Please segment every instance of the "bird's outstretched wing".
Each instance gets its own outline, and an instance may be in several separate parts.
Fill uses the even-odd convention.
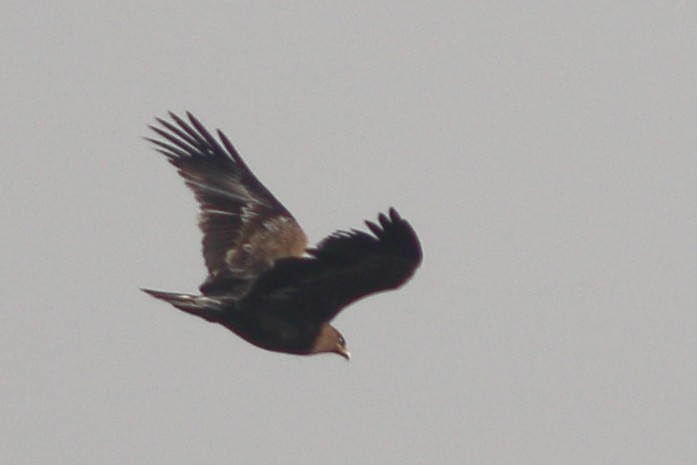
[[[320,242],[317,248],[308,250],[310,257],[282,259],[260,276],[248,294],[249,299],[257,299],[261,304],[271,305],[279,312],[285,313],[289,318],[319,322],[327,322],[334,318],[338,312],[354,301],[374,293],[397,288],[408,280],[422,261],[422,250],[419,240],[410,224],[393,209],[389,209],[389,216],[379,214],[379,224],[365,221],[372,234],[356,230],[336,232]]]
[[[168,158],[194,193],[200,207],[199,226],[203,233],[203,255],[210,275],[202,287],[204,292],[246,290],[244,283],[250,283],[261,272],[268,269],[278,258],[303,255],[307,242],[306,236],[291,214],[253,174],[225,135],[218,129],[219,143],[191,113],[187,113],[189,123],[171,112],[172,122],[157,118],[161,127],[149,126],[162,140],[146,138],[157,146],[157,150]]]

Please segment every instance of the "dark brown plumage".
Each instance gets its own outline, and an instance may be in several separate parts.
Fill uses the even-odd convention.
[[[150,126],[162,139],[149,139],[176,168],[195,195],[200,207],[199,225],[203,233],[203,253],[209,275],[200,288],[202,296],[142,289],[147,293],[184,311],[222,325],[254,345],[268,350],[294,354],[333,352],[349,358],[344,337],[329,323],[341,310],[356,300],[374,293],[397,288],[407,281],[421,263],[422,253],[419,241],[412,227],[392,208],[387,215],[380,213],[377,223],[365,222],[372,234],[356,230],[335,232],[311,249],[306,249],[307,237],[291,214],[251,172],[226,136],[219,130],[217,141],[194,116],[187,112],[189,123],[171,112],[172,123],[158,118],[161,127]]]

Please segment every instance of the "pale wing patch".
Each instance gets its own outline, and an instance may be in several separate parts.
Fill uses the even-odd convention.
[[[248,223],[242,230],[238,246],[228,251],[226,255],[226,262],[231,269],[245,270],[251,274],[257,274],[270,267],[274,261],[280,258],[292,256],[302,256],[307,245],[307,239],[303,231],[294,221],[290,221],[285,217],[274,217],[261,222]]]

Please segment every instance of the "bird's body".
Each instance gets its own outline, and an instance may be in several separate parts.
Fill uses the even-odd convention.
[[[379,214],[379,223],[365,222],[373,234],[355,230],[336,232],[320,242],[316,248],[306,250],[307,238],[291,214],[257,179],[222,132],[218,131],[221,144],[189,113],[189,123],[171,113],[174,123],[158,119],[163,128],[151,127],[165,141],[150,139],[177,169],[195,194],[201,209],[199,224],[203,234],[203,254],[210,274],[200,288],[202,296],[148,290],[144,291],[186,312],[224,326],[250,343],[267,350],[301,355],[328,352],[334,352],[349,358],[344,337],[329,323],[343,308],[366,295],[398,287],[410,278],[422,259],[420,243],[411,226],[392,208],[387,215]]]
[[[155,297],[168,302],[184,311],[201,317],[211,322],[219,323],[247,341],[266,350],[296,354],[310,354],[321,329],[321,325],[312,324],[301,324],[285,312],[278,312],[272,302],[266,303],[253,302],[260,299],[251,299],[247,300],[221,297],[212,297],[144,290]]]

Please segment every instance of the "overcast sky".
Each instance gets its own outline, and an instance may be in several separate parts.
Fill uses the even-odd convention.
[[[152,2],[8,2],[1,8],[0,53],[0,287],[0,462],[4,464],[351,464],[697,464],[697,8],[686,2],[460,2],[250,2],[171,1],[164,8]],[[149,124],[169,110],[194,112],[208,127],[224,129],[257,175],[295,215],[314,243],[335,229],[357,227],[393,205],[412,222],[424,245],[424,264],[406,288],[362,301],[342,313],[335,322],[346,337],[354,358],[348,363],[336,355],[299,357],[260,351],[222,328],[185,314],[138,291],[140,287],[192,293],[205,276],[194,200],[171,166],[142,139]]]

